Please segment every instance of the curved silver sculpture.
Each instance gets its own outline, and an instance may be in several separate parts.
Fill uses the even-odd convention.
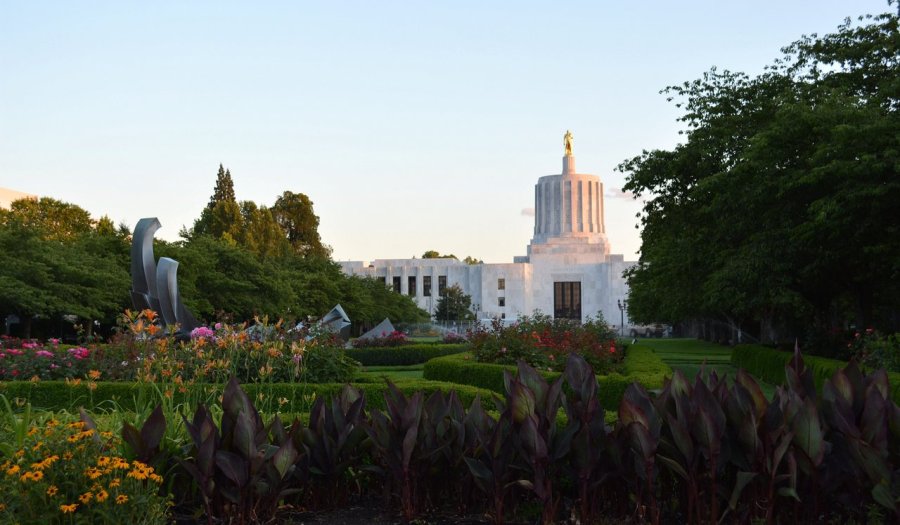
[[[137,224],[134,231],[131,250],[131,268],[133,285],[132,300],[134,307],[139,310],[151,309],[159,313],[162,325],[180,325],[180,332],[187,333],[200,325],[182,303],[177,283],[177,274],[178,262],[169,258],[161,257],[157,266],[153,252],[153,235],[161,226],[157,218],[143,218]]]

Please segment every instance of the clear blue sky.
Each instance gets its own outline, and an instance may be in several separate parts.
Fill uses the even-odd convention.
[[[190,225],[210,198],[219,162],[231,169],[238,199],[270,205],[283,190],[306,193],[314,201],[323,240],[333,247],[335,260],[410,257],[431,249],[503,263],[524,252],[533,230],[533,186],[539,176],[560,172],[564,130],[573,130],[578,171],[600,175],[608,192],[621,188],[624,179],[614,166],[644,149],[669,148],[678,143],[677,109],[657,92],[665,86],[697,78],[712,66],[756,74],[780,54],[779,48],[808,33],[833,31],[844,17],[892,10],[884,0],[564,2],[53,2],[0,0],[0,186],[68,201],[131,226],[142,216],[158,216],[163,226],[158,235],[174,240],[181,225]],[[640,244],[634,200],[607,197],[606,224],[613,251],[633,260]]]

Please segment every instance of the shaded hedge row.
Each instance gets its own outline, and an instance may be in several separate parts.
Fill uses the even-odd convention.
[[[88,410],[101,409],[113,409],[133,411],[142,406],[156,405],[165,394],[163,388],[153,384],[128,382],[97,382],[92,391],[86,382],[76,385],[60,381],[18,381],[0,383],[0,393],[12,403],[30,403],[33,409],[53,411],[60,410],[75,411],[82,407]],[[254,401],[268,400],[270,405],[279,407],[278,400],[285,400],[285,411],[307,410],[315,398],[330,398],[339,394],[345,385],[338,383],[275,383],[271,384],[246,384],[241,387]],[[397,388],[407,396],[422,391],[426,396],[438,391],[446,393],[455,390],[460,400],[468,406],[479,394],[484,401],[491,399],[493,391],[472,386],[436,381],[411,379],[395,381]],[[170,401],[176,405],[189,400],[209,403],[222,395],[225,384],[194,384],[187,392],[171,391]],[[350,385],[366,395],[369,407],[385,409],[383,393],[387,384],[380,379],[369,381],[359,377]]]
[[[396,366],[422,364],[431,359],[461,353],[466,351],[468,344],[451,344],[417,343],[419,344],[406,345],[395,347],[375,347],[344,350],[346,356],[358,361],[364,366]]]
[[[732,352],[731,363],[738,368],[743,368],[761,380],[776,385],[784,385],[785,377],[784,370],[794,355],[790,352],[786,352],[760,345],[736,345]],[[821,390],[825,382],[833,377],[835,372],[847,366],[848,362],[827,358],[807,355],[803,358],[807,367],[811,370],[816,387]],[[900,404],[900,373],[890,372],[888,376],[890,382],[891,396],[894,402]]]
[[[599,398],[603,407],[615,407],[619,405],[626,389],[632,382],[636,382],[651,390],[661,388],[666,377],[671,377],[673,372],[649,347],[638,344],[628,346],[626,356],[623,361],[624,374],[614,373],[597,377],[599,384]],[[501,393],[505,392],[503,371],[516,372],[516,366],[474,362],[470,354],[466,353],[433,359],[424,364],[423,377],[428,380],[443,381],[464,385],[469,385]],[[540,371],[541,375],[548,381],[554,381],[562,375],[558,372]]]

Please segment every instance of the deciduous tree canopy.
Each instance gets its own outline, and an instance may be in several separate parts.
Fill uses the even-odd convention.
[[[629,313],[636,320],[677,322],[690,319],[715,318],[746,326],[758,326],[764,338],[802,336],[810,326],[819,331],[853,324],[897,330],[900,292],[900,177],[900,37],[896,13],[845,21],[833,35],[804,37],[783,49],[784,55],[758,77],[714,69],[697,80],[664,90],[684,109],[685,141],[671,150],[648,151],[619,165],[628,178],[624,188],[647,199],[641,218],[643,231],[640,263],[627,274],[631,290]]]

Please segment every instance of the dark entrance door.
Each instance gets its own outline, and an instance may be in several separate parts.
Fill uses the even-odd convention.
[[[554,318],[570,319],[580,321],[582,317],[581,310],[581,282],[554,282]]]

